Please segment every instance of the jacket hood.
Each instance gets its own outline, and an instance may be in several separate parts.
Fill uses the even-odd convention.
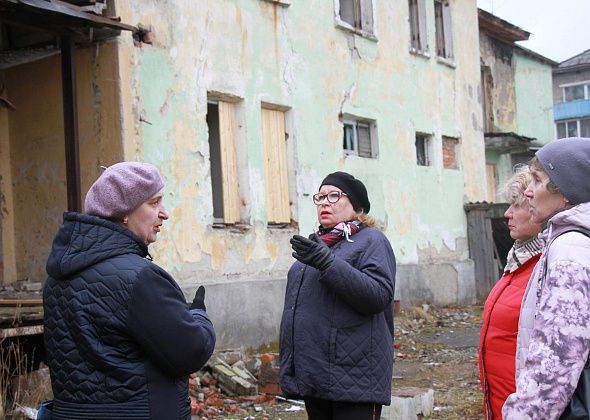
[[[63,279],[86,268],[106,259],[125,254],[137,254],[143,257],[148,255],[147,246],[134,234],[129,230],[118,225],[108,220],[93,216],[74,212],[65,212],[63,223],[58,230],[53,242],[46,266],[47,273],[55,279]]]
[[[546,241],[547,241],[552,237],[554,237],[566,231],[573,230],[583,230],[590,231],[590,202],[586,202],[575,206],[569,209],[560,212],[554,215],[548,222],[547,227],[540,237]]]

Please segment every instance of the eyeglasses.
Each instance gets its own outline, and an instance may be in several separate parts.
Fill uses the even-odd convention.
[[[327,194],[322,194],[318,193],[313,195],[313,201],[315,205],[319,205],[323,203],[327,200],[327,202],[333,204],[339,201],[342,196],[347,196],[347,194],[340,191],[332,191]]]

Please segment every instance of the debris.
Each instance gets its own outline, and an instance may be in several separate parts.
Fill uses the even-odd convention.
[[[258,391],[256,380],[250,373],[240,367],[234,368],[218,358],[213,367],[213,374],[218,381],[220,388],[224,391],[226,395],[232,396],[239,395],[256,395]]]

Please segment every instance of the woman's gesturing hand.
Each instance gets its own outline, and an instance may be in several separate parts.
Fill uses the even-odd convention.
[[[312,234],[309,239],[299,235],[294,235],[290,241],[293,251],[292,256],[304,264],[311,266],[322,271],[327,270],[333,262],[334,257],[329,247],[321,240],[317,234]]]

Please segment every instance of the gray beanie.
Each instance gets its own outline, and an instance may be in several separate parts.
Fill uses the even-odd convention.
[[[549,178],[559,189],[562,194],[567,198],[570,203],[575,205],[586,202],[590,202],[590,138],[565,138],[552,141],[544,146],[536,152],[536,156],[542,165]]]
[[[109,219],[116,219],[121,218],[133,211],[164,187],[164,180],[156,167],[150,163],[132,162],[121,162],[106,168],[90,188],[85,198],[85,213]]]

